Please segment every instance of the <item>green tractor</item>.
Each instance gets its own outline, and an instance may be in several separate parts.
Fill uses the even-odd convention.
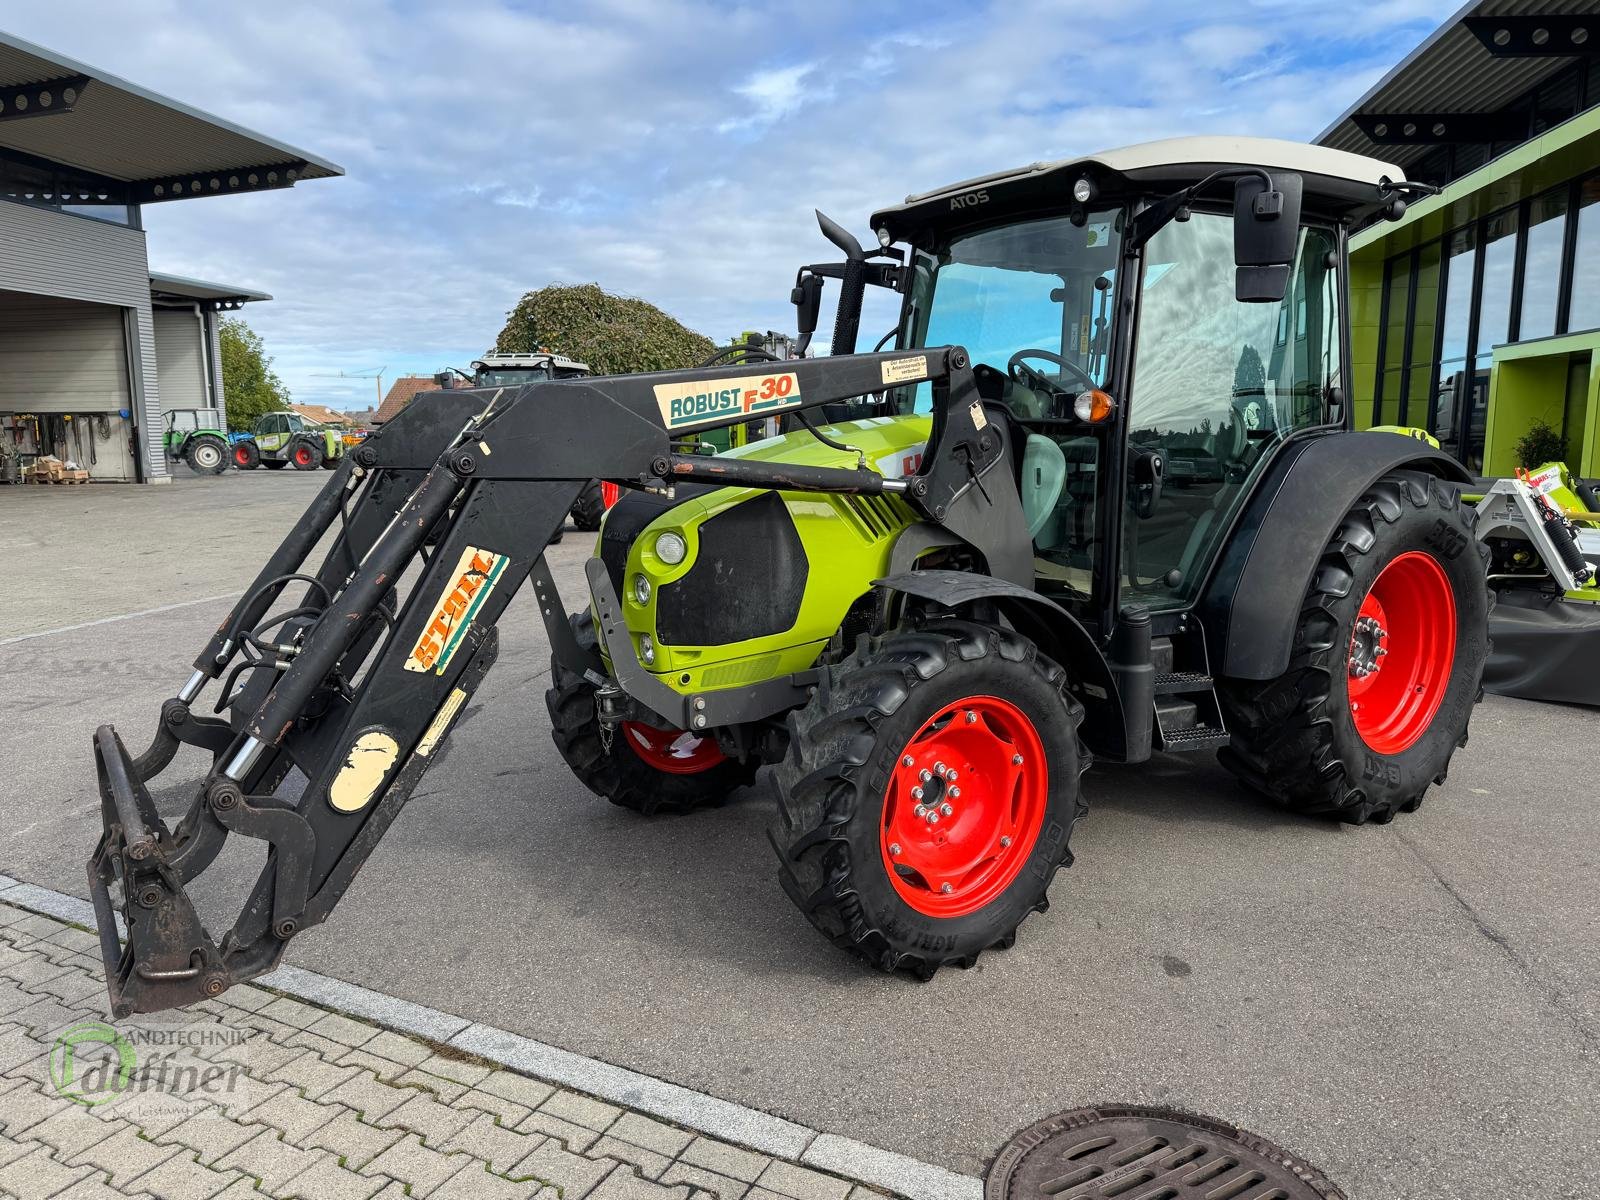
[[[343,456],[345,448],[340,431],[307,418],[297,412],[286,410],[266,413],[259,417],[251,434],[234,440],[231,451],[233,462],[240,470],[252,470],[262,466],[276,471],[289,466],[297,470],[335,469]]]
[[[165,454],[170,460],[186,462],[197,474],[221,474],[229,463],[229,438],[220,421],[218,412],[211,409],[166,410],[163,414],[163,446]]]
[[[1087,766],[1214,750],[1247,787],[1296,814],[1355,823],[1388,821],[1417,808],[1465,742],[1487,654],[1487,563],[1459,464],[1413,437],[1351,430],[1347,249],[1352,230],[1400,213],[1420,188],[1387,163],[1328,149],[1253,138],[1182,138],[988,175],[878,210],[871,250],[823,217],[845,259],[801,268],[794,291],[803,354],[828,279],[839,285],[832,355],[443,393],[407,409],[351,453],[200,653],[144,755],[132,757],[109,725],[96,733],[103,833],[91,865],[112,1007],[119,1014],[192,1003],[273,967],[296,933],[325,919],[443,747],[498,654],[500,617],[527,580],[554,656],[547,702],[556,747],[578,779],[608,801],[646,815],[715,807],[770,765],[770,839],[782,888],[824,937],[878,969],[924,976],[1013,944],[1024,918],[1041,910],[1089,801]],[[212,939],[185,893],[231,833],[267,841],[273,849],[232,931]],[[564,604],[544,549],[589,477],[627,489],[607,514],[576,605]],[[213,766],[171,830],[146,789],[183,743],[206,748]],[[902,314],[886,351],[854,353],[866,288],[891,289]],[[772,417],[796,423],[792,431],[715,456],[686,445],[686,435]],[[306,590],[301,566],[326,534],[336,540]],[[223,719],[196,716],[201,693],[216,680]]]

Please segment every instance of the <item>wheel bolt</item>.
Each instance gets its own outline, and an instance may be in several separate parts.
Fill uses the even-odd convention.
[[[947,883],[942,884],[940,890],[942,895],[943,894],[949,895],[954,890],[952,886],[948,881]]]
[[[925,819],[928,812],[928,809],[923,804],[917,804],[914,809],[914,815],[920,819]]]
[[[1008,848],[1012,843],[1012,839],[1008,836],[1002,836],[1000,840],[1000,846],[1003,848]]]
[[[960,798],[961,792],[960,787],[952,785],[946,790],[950,798],[955,799]]]
[[[965,719],[968,724],[976,723],[977,719],[977,714],[972,710],[966,710],[965,715]]]
[[[924,769],[919,772],[919,778],[921,782],[925,784],[931,781],[934,775],[928,769]]]
[[[937,761],[934,765],[932,773],[941,777],[945,774],[946,768],[942,761]]]
[[[902,758],[901,762],[902,766],[910,768],[914,763],[913,756],[907,755]]]
[[[948,802],[940,805],[938,812],[945,817],[949,817],[953,815],[953,807]]]
[[[927,813],[926,819],[929,824],[937,824],[940,818],[938,812],[930,809]]]
[[[1013,754],[1011,761],[1013,765],[1019,766],[1023,764],[1024,760],[1022,754]]]
[[[953,783],[958,779],[958,773],[955,768],[949,768],[946,773],[945,776],[948,782]]]
[[[892,843],[889,848],[890,856],[899,856],[902,852],[902,846],[898,843]]]
[[[925,792],[921,786],[914,786],[911,790],[911,795],[914,800],[920,801],[924,798]]]

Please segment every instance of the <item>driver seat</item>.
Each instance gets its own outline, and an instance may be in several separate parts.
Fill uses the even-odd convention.
[[[1035,433],[1028,433],[1022,451],[1018,484],[1025,519],[1031,539],[1035,540],[1054,512],[1063,490],[1067,472],[1066,457],[1061,447],[1054,439]]]

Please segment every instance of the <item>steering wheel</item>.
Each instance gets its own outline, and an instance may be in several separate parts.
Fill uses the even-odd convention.
[[[1058,381],[1048,379],[1043,374],[1028,366],[1023,360],[1027,358],[1040,358],[1058,365],[1064,371],[1075,375],[1085,390],[1092,390],[1098,386],[1095,380],[1079,366],[1054,353],[1036,348],[1027,348],[1018,351],[1009,358],[1007,368],[1009,376],[1018,384],[1036,391],[1059,392],[1063,390]]]

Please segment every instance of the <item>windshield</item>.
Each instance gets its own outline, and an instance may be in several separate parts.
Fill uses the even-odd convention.
[[[544,367],[529,368],[482,369],[478,372],[476,386],[513,386],[550,379],[550,371]]]
[[[1093,212],[1079,225],[1064,214],[996,227],[954,238],[943,247],[917,253],[909,313],[910,345],[962,345],[969,351],[984,395],[1003,401],[1022,419],[1054,416],[1055,388],[1071,394],[1105,382],[1115,271],[1122,230],[1121,209]],[[930,407],[930,389],[920,384],[915,401],[918,411]]]

